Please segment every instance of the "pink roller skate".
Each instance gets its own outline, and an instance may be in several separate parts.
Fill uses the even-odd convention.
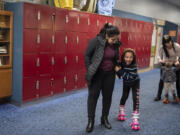
[[[132,120],[134,121],[131,122],[131,126],[133,130],[139,130],[140,129],[139,122],[139,114],[136,110],[133,114]]]
[[[125,121],[126,117],[125,119],[125,106],[124,105],[120,105],[120,108],[118,116],[118,120],[123,121]]]

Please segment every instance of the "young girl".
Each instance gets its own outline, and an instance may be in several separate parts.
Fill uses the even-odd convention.
[[[125,119],[125,104],[127,99],[129,95],[130,89],[132,89],[133,103],[133,113],[131,126],[133,130],[138,130],[140,129],[139,124],[139,95],[140,81],[139,76],[137,72],[136,56],[134,51],[135,50],[127,48],[123,53],[121,57],[121,67],[116,66],[115,71],[116,71],[118,76],[123,78],[123,93],[120,102],[120,108],[118,118],[120,121],[124,121]]]
[[[162,67],[162,79],[164,83],[165,95],[165,99],[164,97],[163,103],[168,104],[169,102],[169,98],[168,93],[169,89],[171,89],[174,101],[175,101],[177,104],[179,100],[177,96],[176,95],[175,90],[174,83],[176,80],[176,75],[174,71],[174,68],[171,66],[173,66],[173,62],[171,61],[167,61],[167,63],[166,61],[164,65],[166,65]]]

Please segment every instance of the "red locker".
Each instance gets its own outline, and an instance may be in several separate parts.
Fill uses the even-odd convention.
[[[127,32],[131,32],[132,31],[131,28],[131,19],[127,19],[126,21],[128,21],[126,23],[127,27],[126,25],[127,29]]]
[[[46,52],[51,52],[52,51],[53,43],[53,31],[52,30],[42,29],[41,29],[38,35],[38,41],[39,39],[38,43],[39,47],[39,51],[44,53],[44,52],[48,53]]]
[[[87,47],[88,43],[88,38],[87,34],[89,33],[80,32],[78,33],[77,33],[76,37],[76,41],[78,44],[77,52],[79,53],[80,52],[84,53]]]
[[[38,49],[37,45],[38,31],[39,30],[33,29],[24,29],[23,32],[23,53],[37,53],[38,52],[37,47]],[[31,41],[32,42],[29,42],[29,38]]]
[[[26,77],[32,77],[37,75],[38,74],[37,70],[38,72],[39,63],[39,59],[38,59],[36,54],[24,54],[23,57],[23,76]]]
[[[55,31],[64,30],[66,31],[68,29],[69,21],[68,10],[66,9],[56,8],[55,23]]]
[[[38,14],[39,14],[37,9],[37,5],[32,4],[28,3],[24,3],[24,10],[23,8],[24,11],[23,16],[24,24],[24,28],[36,28],[37,30],[38,26]]]
[[[67,26],[68,31],[79,31],[80,23],[80,18],[77,11],[75,11],[69,10],[68,15],[68,28]]]
[[[83,70],[77,74],[78,76],[77,87],[78,89],[87,87],[87,83],[85,79],[85,71]]]
[[[77,32],[67,32],[67,39],[68,37],[67,46],[67,53],[72,54],[77,53],[77,52],[79,48],[79,35],[78,37]]]
[[[61,72],[60,70],[58,74],[54,74],[53,76],[53,80],[51,80],[51,83],[54,83],[52,85],[52,89],[54,94],[63,93],[65,90],[66,81],[65,78],[66,77],[65,73],[61,73]]]
[[[127,32],[128,27],[127,20],[126,18],[122,18],[122,28],[121,28],[123,32]]]
[[[100,15],[98,16],[99,24],[99,32],[100,30],[104,25],[104,24],[108,22],[107,20],[107,16]]]
[[[38,58],[39,58],[39,74],[42,75],[50,75],[52,72],[52,67],[54,64],[54,59],[52,54],[46,53],[43,54],[41,53]]]
[[[49,75],[41,75],[38,77],[39,83],[39,91],[38,89],[39,93],[39,97],[41,98],[42,97],[53,95],[52,84],[52,79],[51,81],[52,77]]]
[[[67,57],[66,54],[55,53],[54,56],[54,60],[53,73],[56,75],[61,75],[63,73],[64,75],[67,71],[67,63],[70,63],[67,61]]]
[[[53,25],[55,18],[55,10],[54,8],[40,5],[36,8],[38,8],[38,12],[39,26],[40,29],[46,29],[53,30]]]
[[[84,72],[85,68],[84,55],[85,51],[84,53],[80,53],[77,55],[78,57],[77,56],[78,60],[78,70],[83,70]]]
[[[88,32],[89,22],[89,14],[87,13],[78,12],[79,22],[78,28],[78,32]]]
[[[54,41],[55,39],[54,47],[53,51],[56,53],[60,53],[65,54],[67,50],[67,46],[69,38],[67,32],[65,31],[55,31],[55,35],[54,39],[55,37]]]
[[[99,28],[100,30],[99,26],[99,22],[100,24],[98,17],[98,15],[94,14],[90,14],[89,17],[89,24],[88,22],[89,26],[88,29],[89,27],[88,32],[88,33],[91,32],[95,33],[99,33]]]
[[[123,47],[125,47],[125,49],[128,45],[128,37],[129,33],[127,32],[121,32],[121,42],[123,43]]]
[[[66,91],[71,91],[76,89],[77,88],[77,84],[76,86],[75,83],[77,79],[77,78],[74,71],[72,69],[74,68],[71,68],[71,71],[68,71],[66,74],[66,86],[65,84]]]
[[[29,101],[35,99],[39,97],[38,94],[38,90],[39,86],[38,82],[39,83],[36,77],[35,76],[33,77],[23,77],[23,84],[22,99],[24,101]]]

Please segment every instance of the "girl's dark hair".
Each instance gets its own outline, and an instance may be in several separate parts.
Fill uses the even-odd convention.
[[[103,27],[103,29],[102,27],[99,33],[99,35],[103,36],[105,39],[106,33],[108,37],[112,37],[116,35],[119,35],[120,33],[119,29],[115,26],[114,26],[110,23],[105,23]]]
[[[166,57],[170,58],[169,57],[169,55],[165,44],[171,42],[172,42],[172,46],[175,53],[174,43],[171,36],[167,35],[164,35],[162,41],[163,49],[165,53]]]
[[[131,64],[129,65],[136,65],[136,55],[134,50],[130,48],[128,48],[124,50],[121,57],[121,61],[123,65],[127,64],[125,63],[125,59],[123,58],[125,58],[125,54],[128,52],[132,53],[133,55],[133,60]]]

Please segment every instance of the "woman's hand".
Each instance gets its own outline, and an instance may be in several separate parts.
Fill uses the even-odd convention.
[[[122,68],[120,66],[116,66],[115,69],[116,73],[117,72]]]
[[[180,65],[179,61],[176,61],[174,65],[176,66],[180,66]]]
[[[165,61],[164,61],[160,59],[159,60],[160,65],[161,64],[165,64]]]

